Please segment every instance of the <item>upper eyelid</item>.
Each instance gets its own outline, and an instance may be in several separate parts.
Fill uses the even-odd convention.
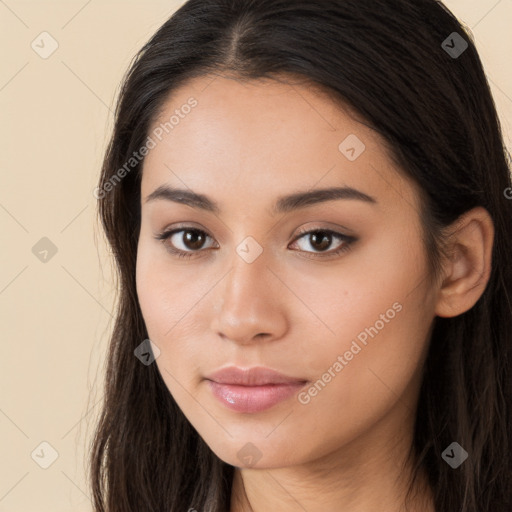
[[[296,239],[308,234],[310,234],[316,232],[325,232],[344,237],[351,238],[351,235],[349,235],[332,228],[327,228],[318,227],[314,228],[307,228],[303,230],[301,229],[294,239]]]
[[[154,237],[160,239],[167,239],[177,233],[187,231],[197,231],[204,234],[210,238],[218,243],[214,237],[204,229],[193,226],[177,226],[179,227],[174,227],[163,230]]]

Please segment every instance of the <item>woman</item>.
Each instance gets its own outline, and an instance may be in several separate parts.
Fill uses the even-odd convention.
[[[443,4],[430,0],[357,0],[189,0],[165,23],[139,53],[124,81],[98,190],[99,213],[119,269],[120,297],[108,361],[105,400],[91,455],[91,481],[96,511],[340,511],[503,512],[511,510],[512,307],[509,292],[512,287],[512,223],[511,180],[499,122],[482,66],[470,37]]]

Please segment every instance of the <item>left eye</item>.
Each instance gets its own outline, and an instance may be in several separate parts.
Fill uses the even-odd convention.
[[[299,250],[307,252],[321,253],[326,252],[330,247],[333,253],[337,249],[343,250],[347,249],[354,238],[329,230],[312,230],[301,235],[293,242],[299,246]],[[334,240],[338,240],[339,243],[333,248],[331,247]],[[305,243],[300,247],[299,241],[304,241]],[[308,246],[314,250],[308,250]]]

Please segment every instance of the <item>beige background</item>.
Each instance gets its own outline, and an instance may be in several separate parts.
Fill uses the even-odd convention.
[[[94,189],[112,120],[113,101],[122,77],[134,53],[183,1],[103,1],[99,0],[47,1],[0,0],[0,44],[3,50],[0,74],[0,100],[2,133],[0,211],[2,242],[0,273],[0,301],[2,325],[2,343],[0,375],[0,465],[0,512],[91,511],[85,474],[85,450],[102,394],[101,379],[113,303],[113,287],[109,261],[95,217]],[[509,59],[512,54],[512,0],[450,0],[445,3],[472,31],[489,77],[509,148],[512,148],[512,72]],[[30,47],[45,30],[58,42],[58,50],[45,60]],[[48,237],[58,250],[43,263],[33,254],[32,247],[43,237]],[[45,470],[35,462],[49,461],[50,449],[38,446],[45,440],[58,452],[58,458]]]

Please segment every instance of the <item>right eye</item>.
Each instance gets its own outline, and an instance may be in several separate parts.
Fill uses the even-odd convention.
[[[195,253],[199,252],[203,249],[209,249],[216,246],[211,244],[205,247],[205,243],[207,239],[214,240],[207,233],[202,230],[196,228],[188,227],[182,228],[168,230],[158,234],[155,238],[162,241],[170,253],[180,257],[190,258]]]

